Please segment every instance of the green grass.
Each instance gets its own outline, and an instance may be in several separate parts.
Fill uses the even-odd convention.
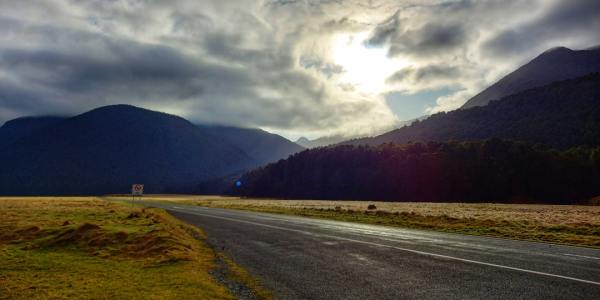
[[[162,265],[146,265],[127,260],[112,260],[91,256],[81,252],[69,250],[24,250],[15,245],[0,248],[1,269],[0,274],[0,293],[8,299],[75,299],[79,298],[94,299],[120,298],[127,299],[179,299],[194,296],[206,299],[233,299],[228,291],[201,272],[202,265],[191,262],[181,262]]]
[[[214,267],[217,253],[205,244],[205,235],[199,229],[181,222],[161,210],[144,208],[105,201],[97,198],[0,198],[0,211],[2,215],[0,222],[0,299],[115,299],[231,299],[235,298],[225,286],[209,274]],[[263,293],[256,284],[257,294]],[[232,266],[242,269],[232,262]],[[253,278],[247,273],[247,279]]]

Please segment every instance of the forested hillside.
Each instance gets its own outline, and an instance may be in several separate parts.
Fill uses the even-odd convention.
[[[435,114],[427,119],[373,138],[367,138],[345,142],[351,144],[365,144],[376,145],[389,142],[404,143],[412,141],[428,141],[477,140],[493,138],[499,138],[539,143],[563,149],[579,146],[600,146],[600,73],[595,73],[580,78],[559,82],[529,90],[494,101],[486,106]]]
[[[243,196],[300,199],[358,199],[404,201],[467,202],[529,202],[572,203],[595,196],[600,195],[600,147],[592,149],[579,148],[561,151],[525,143],[494,139],[485,141],[469,142],[390,144],[375,146],[361,146],[347,145],[307,150],[294,155],[289,158],[248,173],[240,179],[241,186],[232,188],[233,193]]]

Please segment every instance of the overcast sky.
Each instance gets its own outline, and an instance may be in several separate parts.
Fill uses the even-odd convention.
[[[393,127],[400,121],[435,112],[455,109],[486,86],[545,50],[557,46],[581,49],[600,44],[600,0],[400,1],[290,0],[268,1],[237,0],[173,0],[167,1],[121,0],[50,0],[44,1],[0,0],[0,123],[19,116],[46,114],[72,115],[103,105],[125,103],[181,115],[194,122],[231,124],[270,130],[291,138],[341,134],[349,135],[377,133]]]

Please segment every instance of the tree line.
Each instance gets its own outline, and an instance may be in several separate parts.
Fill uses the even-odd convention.
[[[538,202],[562,204],[575,203],[600,195],[600,147],[592,148],[581,147],[559,150],[540,145],[497,139],[491,139],[482,141],[409,143],[403,144],[386,143],[378,146],[360,145],[345,145],[307,150],[291,156],[287,159],[256,169],[245,174],[230,189],[231,194],[249,197],[271,197],[289,199],[375,200],[398,201],[473,202]]]

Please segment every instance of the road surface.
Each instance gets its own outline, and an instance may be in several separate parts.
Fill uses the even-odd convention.
[[[178,218],[201,228],[206,232],[212,245],[220,249],[253,274],[261,278],[266,286],[280,299],[600,299],[600,250],[540,243],[397,228],[270,214],[172,204],[151,203],[152,206],[164,208]]]

